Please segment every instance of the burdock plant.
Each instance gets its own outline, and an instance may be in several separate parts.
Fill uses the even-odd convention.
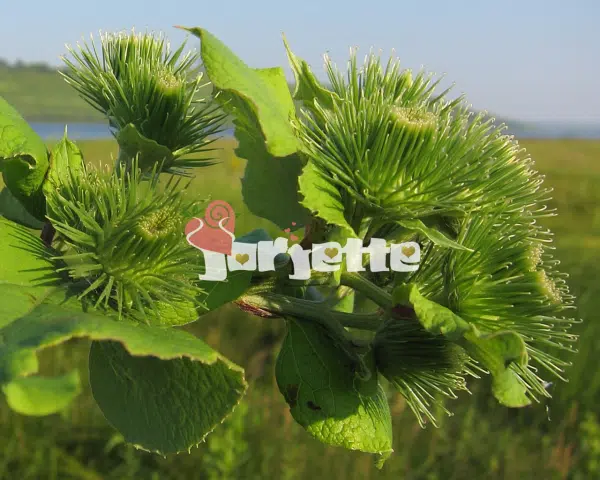
[[[472,113],[464,97],[451,100],[433,75],[403,70],[395,58],[387,62],[370,53],[361,66],[353,51],[345,75],[326,58],[327,83],[321,83],[285,44],[297,84],[291,94],[282,68],[251,69],[205,29],[188,29],[201,39],[201,57],[213,89],[211,100],[195,103],[200,88],[197,55],[169,51],[163,36],[131,34],[103,35],[100,50],[88,45],[72,51],[65,77],[85,99],[106,115],[121,149],[115,169],[86,166],[76,145],[65,138],[50,153],[13,108],[0,102],[0,165],[9,191],[27,210],[57,233],[40,240],[17,222],[40,227],[20,210],[0,222],[0,253],[9,261],[0,273],[9,300],[0,307],[0,382],[10,405],[21,413],[39,415],[61,411],[79,391],[77,372],[51,379],[37,375],[36,351],[74,337],[91,337],[90,382],[95,399],[109,421],[135,446],[160,453],[180,452],[198,444],[237,404],[247,388],[242,370],[187,332],[171,327],[193,322],[204,313],[230,302],[262,318],[284,318],[288,329],[276,361],[276,382],[296,421],[321,442],[379,455],[379,465],[393,451],[389,393],[398,391],[422,425],[436,424],[438,412],[450,413],[452,399],[482,375],[491,374],[493,396],[506,407],[521,407],[548,396],[547,377],[565,378],[566,352],[573,352],[573,299],[552,255],[551,234],[541,226],[550,194],[525,151],[486,115]],[[187,185],[163,172],[194,174],[192,167],[206,165],[206,158],[188,159],[207,150],[223,118],[222,110],[232,118],[238,143],[236,153],[248,161],[241,189],[248,209],[285,230],[304,227],[302,242],[274,258],[275,271],[244,270],[249,254],[230,255],[241,267],[230,272],[226,282],[200,281],[204,257],[185,240],[186,221],[199,216],[200,202],[188,201]],[[313,248],[313,261],[322,243],[334,269],[313,271],[306,281],[289,278],[296,270],[294,251]],[[371,271],[367,253],[353,261],[344,243],[366,248],[377,245],[387,248],[384,271]],[[237,246],[270,241],[269,233],[258,229],[236,239]],[[388,268],[399,245],[406,269]]]

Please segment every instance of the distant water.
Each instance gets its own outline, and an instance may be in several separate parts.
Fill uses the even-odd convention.
[[[519,139],[533,138],[554,139],[562,138],[585,139],[600,139],[600,125],[586,124],[581,125],[573,124],[547,123],[540,122],[514,125],[509,124],[508,133],[515,135]],[[68,123],[68,137],[74,140],[91,139],[105,139],[112,138],[112,134],[107,124],[87,123]],[[30,125],[45,140],[63,138],[66,124],[58,122],[34,122]],[[233,135],[233,130],[229,129],[221,134],[229,137]]]
[[[112,138],[112,134],[107,124],[91,123],[69,123],[67,124],[59,122],[31,122],[30,124],[39,136],[46,140],[59,139],[63,137],[65,132],[65,125],[67,128],[67,133],[69,138],[73,140],[92,139],[103,139]]]
[[[600,124],[583,124],[550,122],[526,123],[511,125],[511,123],[507,122],[508,126],[507,133],[514,135],[518,139],[536,138],[545,139],[600,139]]]

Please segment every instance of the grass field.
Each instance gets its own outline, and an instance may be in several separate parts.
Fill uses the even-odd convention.
[[[88,105],[54,68],[42,66],[38,67],[28,66],[19,67],[6,65],[0,62],[0,96],[17,109],[24,118],[31,122],[68,122],[73,123],[80,122],[105,123],[105,117]],[[209,91],[205,90],[198,95],[205,95]]]
[[[0,96],[12,105],[29,121],[59,121],[82,122],[97,122],[102,121],[103,117],[78,96],[75,90],[71,88],[57,72],[51,69],[27,67],[18,68],[0,65]]]
[[[284,331],[281,322],[251,317],[228,306],[204,317],[191,329],[234,361],[247,368],[251,389],[241,408],[190,454],[164,458],[140,452],[123,444],[95,406],[88,389],[63,415],[37,419],[14,415],[0,399],[0,479],[315,479],[328,478],[353,479],[591,479],[600,477],[600,370],[595,363],[600,360],[600,325],[596,320],[600,303],[600,141],[532,141],[522,141],[555,191],[552,204],[561,215],[546,222],[556,233],[557,257],[563,261],[563,270],[571,273],[570,286],[578,298],[579,315],[587,321],[579,325],[580,350],[569,373],[570,383],[553,385],[554,399],[548,403],[513,411],[494,404],[486,380],[473,387],[473,395],[463,395],[450,406],[456,415],[442,420],[440,429],[421,429],[400,398],[393,398],[395,452],[381,472],[374,469],[372,457],[325,446],[311,439],[293,420],[273,380],[273,356]],[[198,195],[228,200],[240,216],[235,230],[241,233],[257,226],[272,228],[268,223],[252,217],[242,206],[239,179],[243,173],[243,162],[233,156],[231,143],[223,142],[222,164],[199,171],[193,186]],[[44,353],[40,363],[46,372],[66,371],[72,364],[78,364],[85,379],[85,342],[76,341]],[[117,146],[110,142],[82,142],[82,149],[90,162],[111,162]]]

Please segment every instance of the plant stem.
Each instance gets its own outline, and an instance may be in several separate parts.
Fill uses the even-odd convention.
[[[326,328],[340,334],[343,337],[347,337],[347,333],[343,327],[348,327],[371,331],[375,331],[379,326],[381,321],[381,317],[379,313],[360,314],[340,312],[331,310],[324,303],[295,298],[277,294],[264,293],[244,296],[239,300],[252,307],[280,315],[289,315],[300,318],[309,319],[324,326]]]
[[[387,310],[393,307],[393,302],[391,294],[390,294],[374,284],[363,276],[356,272],[344,272],[341,276],[341,284],[347,286],[348,286],[361,293],[381,307]]]
[[[354,290],[349,287],[340,285],[336,288],[334,292],[329,295],[324,301],[326,305],[330,306],[331,309],[337,311],[351,313],[354,309]]]

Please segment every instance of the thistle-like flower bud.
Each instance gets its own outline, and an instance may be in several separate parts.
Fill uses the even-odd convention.
[[[357,199],[359,204],[377,209],[395,208],[397,201],[390,203],[389,199],[409,182],[415,182],[410,178],[412,170],[426,167],[438,126],[437,115],[425,96],[418,97],[413,90],[422,90],[424,80],[420,77],[413,81],[410,72],[399,71],[397,63],[390,63],[384,71],[376,57],[370,56],[362,70],[358,70],[353,56],[347,85],[333,71],[329,72],[336,94],[330,109],[318,104],[306,111],[302,123],[297,125],[298,133],[312,162],[352,200]]]
[[[395,127],[401,130],[405,130],[416,136],[423,136],[434,133],[436,129],[436,114],[421,108],[396,106],[391,109],[391,114]]]
[[[544,250],[543,246],[538,242],[533,243],[526,249],[525,254],[524,262],[527,270],[532,272],[536,271],[538,267],[542,264],[543,260]]]
[[[531,396],[549,396],[542,376],[545,372],[562,379],[564,368],[569,365],[562,352],[574,350],[573,345],[577,337],[570,331],[573,321],[565,316],[573,307],[573,300],[565,281],[565,275],[556,270],[557,263],[541,243],[548,242],[549,234],[533,223],[517,222],[512,215],[486,215],[470,214],[460,221],[458,236],[462,244],[473,250],[469,252],[453,250],[432,255],[427,263],[416,274],[412,281],[426,285],[424,294],[432,297],[444,292],[443,302],[448,302],[453,311],[483,334],[506,331],[511,331],[521,335],[526,344],[529,363],[525,366],[514,363],[511,367],[521,378]]]
[[[157,74],[157,88],[163,95],[167,102],[175,102],[181,91],[185,86],[185,82],[180,78],[179,78],[172,72],[166,69]]]
[[[167,205],[160,209],[148,212],[141,217],[135,227],[135,233],[149,241],[163,239],[181,232],[180,228],[184,220],[181,212],[177,211],[175,206]]]
[[[413,76],[410,71],[401,71],[397,60],[391,59],[384,67],[378,57],[371,54],[359,69],[354,54],[350,60],[347,76],[342,75],[328,60],[326,65],[331,86],[329,95],[304,102],[304,112],[296,127],[304,152],[308,155],[312,170],[336,189],[344,209],[344,217],[356,232],[364,231],[391,239],[398,231],[398,224],[407,221],[442,221],[473,211],[509,214],[530,221],[544,215],[544,207],[536,203],[547,198],[548,190],[540,188],[543,178],[533,169],[531,160],[523,156],[523,149],[483,112],[475,115],[462,96],[452,101],[446,98],[447,90],[437,94],[435,90],[441,80],[423,72]],[[299,85],[307,85],[316,80],[296,68]]]
[[[563,301],[561,287],[560,289],[555,278],[550,277],[544,269],[533,272],[533,277],[539,293],[554,305],[561,305]]]
[[[69,70],[63,75],[85,100],[107,117],[116,134],[122,153],[120,160],[130,161],[131,157],[139,156],[139,167],[151,170],[154,164],[162,162],[164,171],[181,172],[177,169],[212,164],[208,159],[182,160],[182,156],[205,151],[220,129],[224,118],[214,105],[198,98],[200,91],[208,85],[200,85],[202,76],[198,71],[199,56],[195,53],[183,54],[184,44],[173,53],[163,37],[147,34],[120,33],[101,35],[100,55],[94,46],[85,44],[77,51],[69,49],[74,61],[64,58]]]
[[[127,174],[123,170],[116,172],[85,170],[76,176],[71,172],[48,192],[49,217],[59,236],[68,247],[56,260],[66,265],[61,269],[68,272],[80,294],[80,299],[85,299],[96,308],[102,307],[107,311],[113,310],[121,318],[171,325],[188,323],[198,318],[199,299],[203,291],[197,284],[201,266],[196,251],[188,245],[183,234],[186,222],[196,209],[196,202],[185,200],[185,188],[180,188],[180,182],[171,180],[164,186],[158,184],[158,174],[155,168],[148,181],[142,179],[134,161],[134,167]]]
[[[422,425],[426,416],[434,425],[436,421],[431,409],[433,403],[442,407],[439,395],[456,399],[455,390],[466,390],[464,376],[466,363],[469,358],[462,348],[440,335],[434,335],[424,330],[411,312],[402,318],[396,316],[385,321],[375,337],[373,347],[377,368],[391,383],[403,397]]]

